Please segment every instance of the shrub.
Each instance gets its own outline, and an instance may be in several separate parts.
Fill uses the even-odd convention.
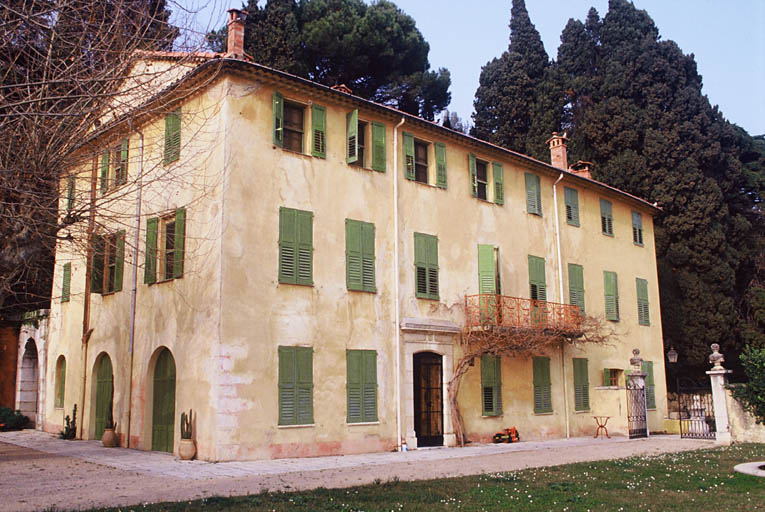
[[[29,419],[28,417],[21,414],[20,411],[4,407],[0,407],[0,430],[4,431],[13,430],[20,430],[28,423]]]
[[[765,423],[765,348],[754,348],[748,345],[740,357],[740,359],[745,373],[748,379],[746,384],[731,387],[732,393],[735,399],[741,404],[744,409],[752,414],[755,418],[757,423]]]

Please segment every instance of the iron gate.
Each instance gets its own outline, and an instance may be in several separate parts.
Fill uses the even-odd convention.
[[[716,426],[715,421],[712,393],[710,387],[702,387],[696,386],[690,387],[684,387],[678,386],[678,403],[680,418],[680,424],[681,438],[704,439],[715,439]]]
[[[626,391],[627,395],[627,410],[628,420],[629,438],[644,438],[648,437],[646,411],[646,399],[645,388],[637,387],[632,381],[632,379],[628,378]]]

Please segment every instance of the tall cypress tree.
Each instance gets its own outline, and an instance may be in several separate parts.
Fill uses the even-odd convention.
[[[539,34],[530,20],[524,0],[512,0],[510,31],[510,43],[507,51],[483,66],[474,103],[475,109],[473,135],[516,151],[538,157],[543,156],[545,132],[548,137],[558,124],[555,109],[545,108],[556,104],[557,91],[549,86],[554,80],[546,78],[550,72],[550,63]]]
[[[712,107],[701,91],[702,81],[692,55],[685,55],[673,41],[659,41],[659,32],[649,15],[626,0],[610,0],[608,13],[602,21],[592,9],[585,24],[571,20],[562,33],[557,65],[566,99],[562,114],[563,124],[572,138],[571,157],[594,162],[594,178],[659,204],[664,210],[656,220],[656,238],[664,336],[679,350],[687,366],[703,367],[710,343],[719,343],[734,354],[744,344],[740,326],[742,304],[750,294],[747,276],[751,276],[756,255],[762,252],[762,216],[756,205],[762,196],[762,182],[751,178],[764,170],[756,157],[748,164],[755,169],[749,172],[742,164],[746,144],[751,138],[726,121],[716,107]]]

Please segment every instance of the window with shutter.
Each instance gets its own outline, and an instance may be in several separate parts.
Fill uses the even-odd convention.
[[[92,240],[91,271],[91,293],[103,293],[104,264],[105,258],[105,240],[103,236],[98,234],[94,234]]]
[[[374,171],[385,172],[386,164],[385,130],[385,126],[382,123],[372,122],[372,167]]]
[[[531,173],[525,173],[526,200],[527,204],[527,212],[533,214],[541,216],[542,214],[540,177]]]
[[[121,291],[123,278],[125,234],[125,230],[104,236],[98,237],[96,252],[94,252],[91,291],[105,294],[114,292]]]
[[[643,240],[642,217],[641,213],[632,211],[632,225],[633,241],[635,245],[643,246]]]
[[[100,163],[100,171],[99,184],[100,192],[102,195],[106,193],[109,187],[108,181],[109,179],[109,170],[110,154],[108,150],[101,154]]]
[[[413,135],[406,132],[402,132],[404,159],[405,175],[406,179],[413,180],[415,179],[415,143]]]
[[[583,268],[581,265],[569,263],[568,266],[569,290],[569,303],[573,305],[579,306],[581,312],[585,313],[585,294],[583,280]]]
[[[475,155],[469,152],[468,156],[468,160],[470,177],[471,193],[473,197],[478,197],[477,169],[477,160]]]
[[[299,104],[286,101],[283,102],[283,148],[298,153],[303,153],[303,139],[304,125],[305,107]]]
[[[602,233],[609,236],[613,236],[613,225],[612,206],[611,202],[600,198],[601,221]]]
[[[590,409],[589,390],[588,361],[586,358],[573,358],[574,380],[575,406],[575,411],[587,411]]]
[[[428,144],[424,142],[414,139],[415,170],[415,175],[414,180],[421,183],[428,184],[429,180],[428,148]]]
[[[494,162],[493,165],[494,191],[494,202],[499,205],[504,205],[504,180],[503,167],[501,163]]]
[[[178,160],[180,156],[181,140],[181,109],[179,108],[165,116],[165,133],[164,156],[164,164],[166,165]]]
[[[312,360],[312,347],[291,347],[279,346],[278,351],[278,362],[279,414],[278,425],[305,425],[313,423],[313,410],[312,393],[313,389]]]
[[[115,146],[111,153],[112,163],[112,169],[109,181],[109,188],[121,186],[127,182],[128,162],[129,141],[126,137],[119,145]]]
[[[374,224],[348,219],[346,219],[346,276],[347,288],[350,290],[376,292],[375,277],[375,229]]]
[[[62,354],[57,360],[56,369],[55,394],[55,408],[64,408],[66,375],[66,362],[65,358]]]
[[[445,189],[447,188],[447,175],[446,152],[446,146],[442,143],[434,143],[435,150],[436,166],[436,183],[437,187]]]
[[[485,416],[497,416],[502,415],[501,384],[501,357],[488,354],[484,354],[481,358],[481,374],[482,396],[482,414]]]
[[[312,129],[312,155],[315,157],[326,158],[326,111],[325,107],[313,104],[311,107]]]
[[[273,143],[278,146],[282,147],[284,142],[284,100],[282,94],[277,91],[274,91],[273,96]]]
[[[644,374],[646,374],[645,379],[646,403],[646,409],[656,409],[655,383],[654,380],[653,365],[653,361],[643,361],[641,369]]]
[[[65,263],[62,268],[62,279],[61,298],[61,302],[68,302],[70,299],[71,273],[71,263]]]
[[[419,298],[439,300],[438,252],[437,237],[430,235],[418,233],[414,233],[415,257],[415,274],[416,296]]]
[[[372,422],[377,421],[377,374],[376,351],[372,350],[347,350],[347,423]]]
[[[550,359],[547,357],[533,357],[533,387],[534,413],[548,413],[552,412],[550,369]]]
[[[565,202],[566,220],[569,225],[580,227],[579,214],[578,191],[575,189],[564,187]]]
[[[617,273],[604,270],[605,309],[606,317],[607,320],[615,321],[619,321],[619,305],[618,290]]]
[[[159,217],[147,218],[145,255],[144,274],[144,284],[151,284],[156,282],[157,252],[157,245]]]
[[[529,278],[530,288],[530,297],[532,300],[547,301],[546,294],[545,259],[538,257],[529,255],[528,258]]]
[[[488,166],[487,162],[480,160],[476,160],[476,197],[480,199],[487,200],[488,178]]]
[[[279,223],[279,282],[293,284],[312,285],[312,256],[313,252],[312,237],[312,222],[313,216],[311,212],[281,207]]]
[[[482,325],[498,325],[500,322],[499,314],[501,313],[498,302],[500,292],[499,269],[499,249],[491,245],[485,245],[479,244],[478,253],[479,294],[481,294],[479,303]]]
[[[603,368],[603,386],[614,387],[618,387],[621,376],[622,371],[621,369],[607,368]]]
[[[346,114],[346,161],[350,164],[355,164],[359,166],[363,166],[363,158],[359,158],[359,131],[358,110],[356,109]]]
[[[178,208],[173,213],[160,217],[147,218],[144,276],[144,284],[151,284],[157,282],[157,270],[159,270],[159,281],[162,282],[182,277],[184,269],[185,237],[186,212],[185,208]]]
[[[636,278],[637,299],[638,317],[639,325],[643,325],[647,326],[650,325],[650,318],[648,296],[647,283],[646,279]]]

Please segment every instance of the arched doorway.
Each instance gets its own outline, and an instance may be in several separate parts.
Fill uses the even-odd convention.
[[[111,361],[108,355],[104,352],[97,362],[96,377],[96,406],[94,438],[99,440],[103,435],[110,410],[113,406],[113,396],[114,384],[113,373]]]
[[[414,426],[418,447],[431,446],[442,446],[444,442],[443,401],[443,378],[442,355],[430,352],[415,353],[413,357],[414,381]]]
[[[174,442],[175,396],[175,386],[176,370],[173,357],[169,350],[165,348],[160,353],[157,359],[154,371],[153,390],[152,435],[152,450],[158,451],[173,452]]]
[[[38,403],[38,381],[39,377],[38,356],[37,348],[33,339],[29,338],[24,348],[19,378],[19,401],[18,408],[23,415],[27,416],[30,420],[29,426],[36,426]]]

